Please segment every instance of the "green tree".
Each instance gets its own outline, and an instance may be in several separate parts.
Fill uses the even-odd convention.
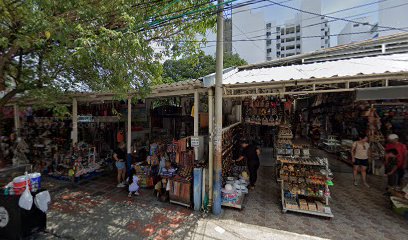
[[[206,30],[215,24],[215,6],[208,0],[181,1],[177,0],[29,0],[0,0],[0,109],[18,94],[33,98],[40,102],[51,104],[57,103],[65,93],[75,91],[112,91],[122,95],[133,89],[145,93],[150,85],[161,81],[162,66],[160,61],[164,56],[174,58],[185,52],[196,52],[199,43],[192,41],[197,34],[204,34]]]
[[[178,60],[166,60],[163,64],[163,80],[168,83],[182,81],[192,79],[197,79],[199,78],[215,72],[215,66],[216,62],[214,57],[210,55],[205,55],[202,51],[196,55],[189,56]],[[224,68],[235,67],[242,66],[248,63],[237,54],[224,54]]]

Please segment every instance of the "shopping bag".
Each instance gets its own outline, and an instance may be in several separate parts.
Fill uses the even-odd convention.
[[[38,209],[39,209],[45,213],[47,212],[49,203],[51,202],[51,198],[49,193],[48,191],[44,191],[39,193],[35,196],[34,202]]]
[[[19,203],[18,203],[20,207],[27,210],[31,210],[33,202],[33,198],[30,191],[28,184],[28,181],[26,181],[26,187],[22,195],[20,196]],[[29,177],[25,178],[28,179],[28,178]]]

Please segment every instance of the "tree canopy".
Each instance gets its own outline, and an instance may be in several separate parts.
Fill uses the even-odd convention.
[[[209,0],[101,0],[0,0],[0,108],[18,93],[44,101],[58,100],[63,93],[74,91],[111,91],[124,94],[135,88],[142,92],[155,81],[161,81],[162,65],[160,61],[163,56],[176,57],[185,52],[196,52],[198,44],[194,37],[198,34],[204,34],[207,29],[215,25],[215,5]]]
[[[168,83],[182,81],[192,79],[197,79],[199,78],[215,72],[215,68],[216,62],[215,57],[210,55],[206,55],[201,51],[200,53],[194,56],[190,56],[177,60],[166,60],[163,65],[163,81]],[[242,66],[248,63],[237,54],[224,54],[224,59],[223,63],[225,68]]]

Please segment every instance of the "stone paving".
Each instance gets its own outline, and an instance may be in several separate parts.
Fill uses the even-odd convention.
[[[105,176],[80,185],[73,185],[53,180],[46,180],[47,187],[51,190],[53,203],[48,214],[47,232],[32,236],[31,239],[211,239],[367,239],[407,239],[408,233],[408,221],[393,213],[388,199],[382,195],[385,188],[385,179],[377,176],[369,176],[370,189],[360,185],[356,187],[352,185],[351,168],[336,160],[331,160],[332,169],[335,170],[335,186],[331,188],[332,196],[331,205],[334,216],[331,220],[314,216],[292,213],[283,214],[281,210],[280,195],[280,188],[273,178],[274,170],[269,163],[259,169],[259,181],[256,189],[249,194],[246,200],[246,206],[243,210],[225,209],[220,217],[206,216],[181,206],[156,201],[151,190],[143,190],[141,196],[128,198],[125,189],[120,189],[115,187],[114,177]]]

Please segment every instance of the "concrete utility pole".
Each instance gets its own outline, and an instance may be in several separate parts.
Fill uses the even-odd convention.
[[[209,205],[209,209],[212,209],[213,201],[213,186],[214,160],[214,147],[213,143],[214,137],[214,92],[212,88],[211,87],[208,91],[208,103],[209,123],[208,127],[209,131],[209,197],[208,201]]]
[[[223,30],[224,26],[223,11],[223,0],[218,0],[217,27],[216,59],[215,89],[215,132],[214,143],[215,147],[214,166],[214,170],[213,205],[213,214],[218,215],[221,213],[221,195],[222,173],[222,100],[223,94],[222,90],[223,68]]]

